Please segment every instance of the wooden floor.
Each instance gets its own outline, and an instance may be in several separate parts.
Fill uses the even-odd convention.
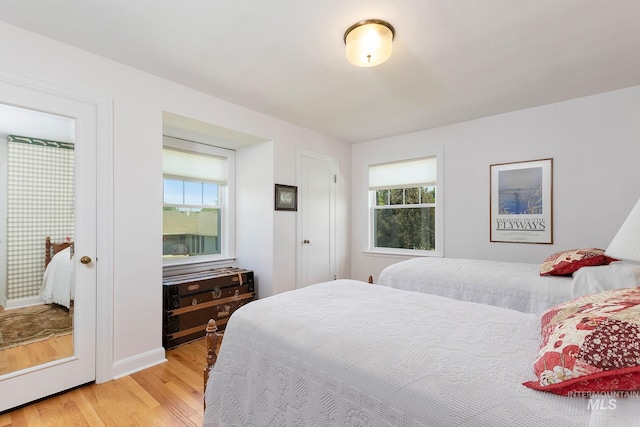
[[[203,373],[206,353],[204,339],[167,351],[166,356],[169,361],[120,379],[101,384],[92,384],[75,389],[12,411],[0,414],[0,427],[9,426],[164,426],[201,426],[203,419]]]
[[[31,343],[23,344],[8,349],[0,350],[0,375],[2,375],[64,358],[69,357],[73,355],[73,334],[69,334],[50,338]],[[24,308],[18,308],[10,310],[13,312],[18,312]],[[73,305],[68,315],[73,316]],[[5,312],[4,308],[0,305],[0,313]],[[33,307],[26,307],[27,310]]]
[[[32,343],[19,345],[8,349],[0,350],[0,375],[2,375],[67,357],[73,356],[73,334],[68,334]]]

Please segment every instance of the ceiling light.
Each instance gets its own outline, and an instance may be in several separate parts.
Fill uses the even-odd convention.
[[[347,29],[344,35],[344,41],[346,45],[346,57],[353,65],[364,67],[372,67],[383,63],[389,58],[392,52],[392,43],[395,33],[393,26],[385,21],[374,19],[369,19],[358,22]]]

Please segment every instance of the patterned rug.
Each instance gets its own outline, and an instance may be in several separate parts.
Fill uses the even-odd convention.
[[[0,350],[2,350],[16,346],[20,344],[25,344],[47,339],[56,336],[68,334],[72,332],[72,316],[67,308],[54,304],[49,305],[41,305],[5,311],[0,314]]]

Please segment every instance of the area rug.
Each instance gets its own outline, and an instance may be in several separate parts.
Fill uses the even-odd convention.
[[[5,311],[0,314],[0,350],[2,350],[16,346],[20,344],[26,344],[47,339],[53,337],[68,334],[72,332],[72,315],[69,314],[69,310],[62,306],[52,304],[50,305],[41,305]]]

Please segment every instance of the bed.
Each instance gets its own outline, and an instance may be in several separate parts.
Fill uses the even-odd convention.
[[[47,304],[58,304],[70,309],[74,296],[74,285],[75,277],[74,273],[73,254],[74,245],[70,240],[60,243],[53,243],[49,237],[45,238],[45,270],[42,283],[40,290],[40,299]]]
[[[455,299],[493,305],[529,313],[540,313],[548,307],[579,296],[619,287],[640,285],[640,265],[624,262],[612,262],[602,265],[591,265],[582,267],[567,275],[554,275],[540,276],[541,264],[448,258],[420,257],[399,262],[383,269],[375,284],[401,289],[444,296]]]
[[[601,402],[602,397],[569,397],[525,387],[523,383],[535,378],[533,365],[540,346],[540,316],[488,305],[396,289],[345,279],[315,285],[252,302],[235,312],[227,325],[217,360],[206,383],[204,426],[282,425],[293,426],[589,426],[640,426],[640,394],[614,399],[615,409]],[[209,334],[209,344],[215,343],[215,335]],[[216,360],[209,351],[209,360]]]

